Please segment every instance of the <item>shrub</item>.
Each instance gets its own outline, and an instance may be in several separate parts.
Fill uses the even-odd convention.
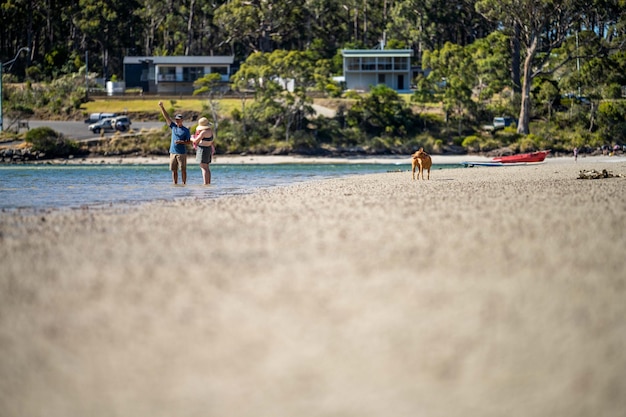
[[[462,146],[466,149],[471,152],[475,152],[479,150],[480,148],[480,144],[481,138],[475,135],[470,135],[472,136],[467,136],[463,141],[461,145]]]
[[[361,95],[357,92],[353,90],[347,90],[346,92],[345,90],[344,97],[347,99],[353,99],[357,100],[360,99]]]
[[[67,140],[60,134],[48,127],[39,127],[28,131],[25,138],[25,142],[31,145],[31,150],[34,152],[44,153],[47,158],[61,157],[66,157],[73,154],[81,153],[81,150],[78,144],[74,141]]]
[[[609,85],[604,88],[603,93],[603,97],[606,99],[620,99],[622,95],[621,85],[615,83]]]
[[[327,94],[331,97],[336,98],[341,97],[342,91],[341,87],[335,83],[329,83],[325,85],[325,90]]]
[[[532,134],[528,134],[519,140],[519,148],[520,152],[529,152],[536,151],[540,149],[542,140],[539,136]]]
[[[598,108],[597,117],[597,122],[599,129],[599,134],[608,142],[626,142],[626,102],[622,101],[616,101],[614,102],[601,102]]]

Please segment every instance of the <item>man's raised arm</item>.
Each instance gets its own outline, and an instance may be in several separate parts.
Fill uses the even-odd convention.
[[[165,109],[162,101],[159,101],[158,105],[159,105],[161,112],[168,126],[171,125],[172,121],[169,115]]]

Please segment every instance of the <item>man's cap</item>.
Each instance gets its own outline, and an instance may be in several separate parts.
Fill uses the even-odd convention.
[[[175,119],[178,120],[182,120],[183,118],[182,114],[176,114]]]

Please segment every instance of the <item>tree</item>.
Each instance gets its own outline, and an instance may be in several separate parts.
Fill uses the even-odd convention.
[[[372,135],[395,136],[399,136],[403,137],[413,129],[414,118],[405,101],[400,97],[396,91],[383,84],[379,84],[371,88],[369,94],[360,97],[348,112],[347,120],[349,125],[361,127],[365,132]]]
[[[519,38],[525,53],[522,71],[521,105],[517,131],[521,134],[530,134],[531,90],[533,79],[545,71],[550,60],[552,51],[563,43],[579,25],[580,15],[588,9],[588,3],[582,3],[575,0],[479,0],[476,4],[476,9],[486,17],[501,23],[511,33],[516,34],[519,30]],[[569,60],[573,58],[569,56],[564,60]]]
[[[471,55],[476,66],[478,98],[482,100],[488,100],[495,94],[499,93],[505,88],[511,86],[511,81],[508,75],[511,67],[511,51],[509,48],[509,37],[500,31],[494,31],[486,37],[476,41],[467,47],[468,51]]]
[[[246,55],[251,52],[268,52],[279,48],[292,49],[299,43],[298,39],[302,29],[299,23],[304,21],[303,12],[303,6],[304,0],[286,0],[278,2],[266,0],[233,0],[222,5],[215,11],[215,21],[222,29],[227,43],[238,43],[246,47]]]
[[[275,128],[283,126],[285,130],[285,137],[288,142],[293,125],[297,130],[304,129],[306,117],[314,113],[310,104],[311,100],[306,93],[306,89],[315,83],[313,66],[315,62],[311,54],[305,52],[278,50],[271,53],[263,53],[259,52],[252,54],[231,78],[237,81],[238,88],[243,89],[245,85],[255,93],[254,109],[267,122],[272,122]]]
[[[546,105],[548,112],[548,120],[551,120],[553,106],[556,101],[560,96],[559,91],[555,85],[551,82],[545,79],[541,84],[539,91],[537,95],[538,100]]]
[[[444,2],[436,0],[401,0],[392,2],[390,14],[386,29],[390,38],[405,41],[407,45],[416,51],[415,55],[419,60],[425,50],[441,49],[446,42],[465,46],[489,34],[496,27],[474,10],[474,2],[465,0],[452,0]]]
[[[72,18],[72,22],[81,32],[83,36],[82,42],[86,51],[93,44],[99,45],[104,80],[109,79],[109,74],[116,73],[110,69],[111,52],[116,51],[113,59],[121,60],[121,50],[131,42],[133,25],[134,21],[133,16],[129,11],[137,7],[136,1],[110,0],[104,1],[96,0],[79,0],[77,9]],[[116,68],[121,68],[121,65],[116,65]]]
[[[192,95],[205,95],[208,97],[209,109],[210,109],[213,122],[213,136],[216,141],[218,137],[219,119],[219,103],[225,92],[224,84],[221,80],[221,75],[217,73],[209,73],[194,82],[195,89]]]
[[[442,49],[431,52],[425,52],[422,62],[423,67],[431,70],[428,76],[436,90],[442,95],[443,107],[445,111],[447,120],[449,115],[453,114],[457,117],[459,134],[461,130],[462,121],[466,112],[474,109],[475,104],[472,98],[472,90],[477,83],[475,63],[467,49],[447,42]]]

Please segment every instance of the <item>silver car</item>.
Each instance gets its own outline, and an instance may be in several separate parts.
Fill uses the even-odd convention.
[[[99,121],[88,126],[89,130],[93,132],[94,133],[99,133],[102,131],[113,131],[117,129],[115,129],[114,118],[104,118]]]
[[[89,130],[95,133],[99,133],[102,131],[117,131],[124,132],[130,129],[131,122],[129,116],[118,116],[116,117],[103,119],[98,122],[89,125]]]
[[[132,123],[131,122],[130,118],[127,116],[118,116],[113,118],[113,122],[112,123],[116,130],[121,131],[119,132],[124,132],[129,130]]]

